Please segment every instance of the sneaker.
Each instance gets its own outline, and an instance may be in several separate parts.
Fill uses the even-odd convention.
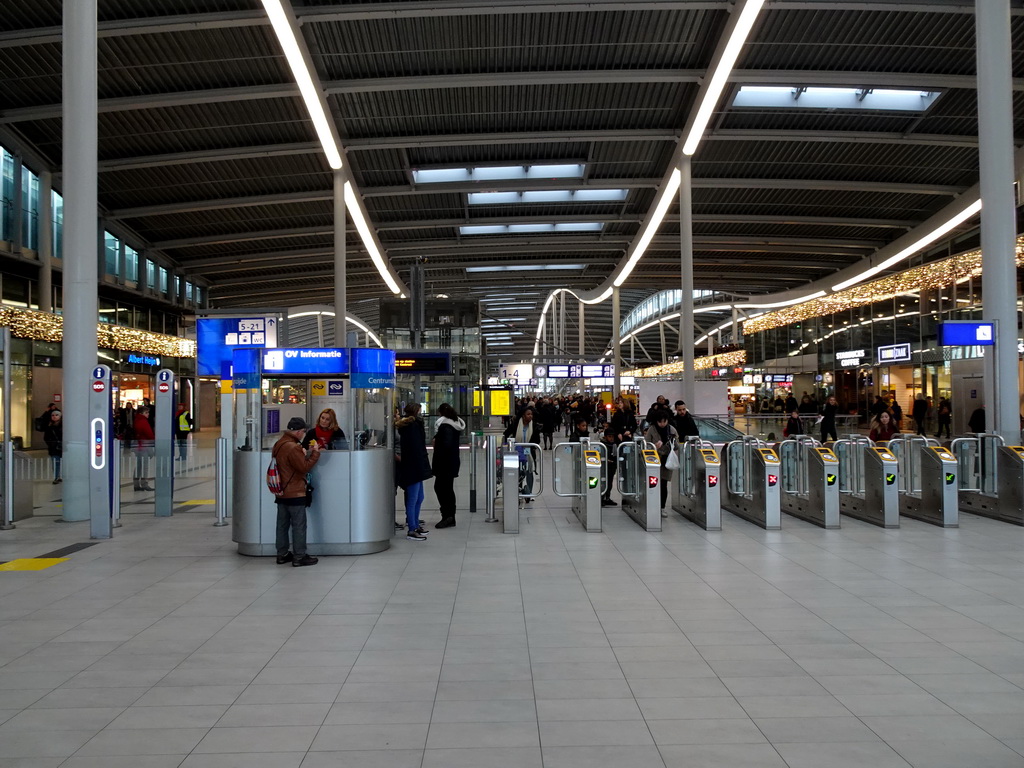
[[[456,522],[454,517],[447,517],[438,522],[434,527],[440,529],[450,527],[455,527]]]
[[[60,481],[58,479],[54,479],[52,482],[52,484],[58,484]]]
[[[285,556],[277,556],[276,561],[278,565],[287,563],[292,562],[294,558],[292,553],[288,552]]]
[[[616,506],[614,502],[613,502],[609,499],[602,499],[601,502],[601,506],[604,507]]]
[[[608,506],[618,506],[618,503],[614,501],[615,500],[609,498],[608,500],[607,498]]]
[[[406,537],[408,540],[419,541],[426,541],[428,537],[416,531],[409,531]]]
[[[416,529],[416,533],[425,536],[429,535],[430,531],[420,526],[420,527]]]
[[[663,508],[661,511],[661,517],[664,518],[668,518],[668,514]]]
[[[295,567],[311,566],[318,563],[318,558],[307,554],[299,558],[293,559],[292,566]]]

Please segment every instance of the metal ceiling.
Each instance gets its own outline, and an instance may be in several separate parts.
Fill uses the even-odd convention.
[[[517,0],[291,0],[372,223],[399,274],[424,257],[428,290],[456,297],[495,298],[522,292],[533,309],[517,311],[515,356],[529,356],[541,306],[552,288],[593,289],[612,272],[650,210],[728,18],[731,2],[688,0]],[[973,3],[966,0],[933,2],[768,0],[694,160],[695,287],[744,295],[790,289],[837,271],[901,236],[978,180]],[[259,0],[99,0],[99,198],[105,213],[185,269],[212,281],[211,302],[220,307],[331,301],[331,174]],[[6,0],[0,19],[0,128],[15,135],[58,172],[61,165],[61,0]],[[584,179],[546,182],[547,188],[626,188],[626,201],[469,206],[467,192],[528,189],[521,181],[416,186],[412,170],[432,167],[585,162]],[[740,109],[730,106],[736,88],[745,83],[918,88],[943,92],[927,113],[793,109]],[[678,211],[674,207],[623,292],[622,313],[651,293],[678,286]],[[387,292],[353,229],[349,233],[349,302],[354,311]],[[461,236],[462,224],[598,222],[600,233]],[[611,309],[607,303],[586,308],[587,356],[603,353],[610,335]],[[467,273],[466,268],[500,264],[579,265],[582,269]],[[1014,54],[1024,47],[1024,2],[1012,2]],[[1024,130],[1024,81],[1015,81],[1014,114],[1018,131]],[[657,328],[641,338],[648,351],[658,347]],[[1014,74],[1024,79],[1024,57],[1015,55]],[[568,347],[575,351],[576,329],[569,328]]]

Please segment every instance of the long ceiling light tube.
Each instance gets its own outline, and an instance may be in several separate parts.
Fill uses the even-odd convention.
[[[304,54],[304,49],[298,42],[296,25],[292,15],[286,12],[280,0],[262,0],[265,9],[299,89],[331,169],[338,170],[344,167],[339,145],[326,114],[326,103],[322,91],[314,84],[309,63]]]
[[[623,268],[613,282],[614,286],[619,287],[625,282],[653,239],[677,193],[681,183],[681,171],[676,167],[670,174],[662,191],[653,215],[647,223],[629,258]]]
[[[374,265],[393,294],[403,294],[402,288],[392,273],[381,252],[374,233],[369,228],[365,214],[362,207],[362,201],[356,193],[352,181],[347,181],[344,185],[344,194],[346,207],[357,229]]]
[[[839,291],[865,280],[907,258],[920,251],[975,215],[981,210],[982,204],[981,199],[977,199],[964,209],[930,231],[892,256],[887,258],[875,265],[831,287],[833,291]]]
[[[694,154],[723,91],[741,50],[764,4],[764,0],[747,0],[739,14],[725,47],[704,92],[702,100],[682,148],[682,153],[689,156]]]

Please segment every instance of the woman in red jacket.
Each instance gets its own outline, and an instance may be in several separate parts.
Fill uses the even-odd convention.
[[[872,427],[869,434],[869,438],[876,443],[886,442],[892,439],[899,431],[895,422],[887,411],[883,411],[876,416],[872,421]]]
[[[149,420],[149,407],[142,407],[135,414],[133,425],[135,439],[134,448],[136,459],[133,477],[134,491],[152,491],[148,481],[150,466],[150,460],[155,452],[155,435]]]

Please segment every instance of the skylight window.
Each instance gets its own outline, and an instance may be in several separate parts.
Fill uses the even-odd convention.
[[[923,112],[929,109],[942,92],[936,91],[825,87],[756,86],[741,86],[732,103],[735,107],[786,108],[842,110],[873,110]]]
[[[413,179],[416,184],[508,180],[551,179],[568,178],[583,178],[585,171],[585,163],[570,163],[568,164],[547,164],[448,168],[413,170]]]
[[[600,232],[603,228],[603,223],[597,222],[566,222],[562,223],[542,223],[495,225],[472,225],[460,227],[460,235],[484,235],[507,234],[540,233],[589,232]]]
[[[621,189],[593,189],[589,188],[573,190],[539,190],[523,192],[484,192],[468,194],[468,204],[473,205],[487,205],[550,202],[618,202],[626,199],[629,190]]]
[[[560,270],[563,271],[584,269],[586,265],[578,264],[571,264],[567,265],[557,264],[548,264],[544,265],[508,265],[477,267],[467,267],[465,272],[470,273],[495,272],[520,271]]]

